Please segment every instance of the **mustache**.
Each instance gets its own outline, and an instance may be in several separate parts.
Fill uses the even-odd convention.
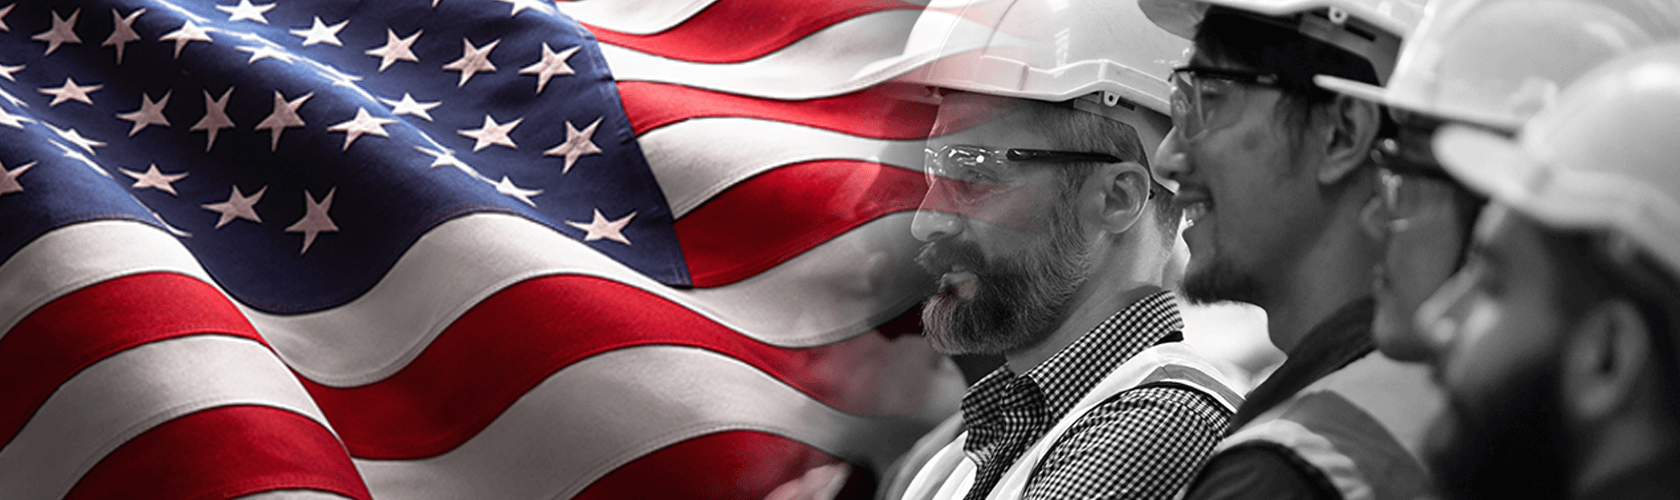
[[[970,242],[944,240],[939,242],[932,242],[925,244],[915,258],[916,263],[931,273],[939,274],[960,265],[972,271],[977,272],[985,268],[987,262],[978,245]]]

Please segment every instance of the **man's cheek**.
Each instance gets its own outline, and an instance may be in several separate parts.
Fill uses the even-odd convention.
[[[1047,202],[1051,190],[1035,186],[1021,187],[1005,191],[993,191],[983,199],[974,203],[960,203],[953,201],[936,186],[923,202],[921,209],[957,215],[973,221],[1031,234],[1049,234]],[[955,182],[959,181],[941,180],[941,182]]]

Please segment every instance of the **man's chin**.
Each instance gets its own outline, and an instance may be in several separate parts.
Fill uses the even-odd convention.
[[[1182,284],[1182,292],[1186,299],[1195,304],[1211,304],[1225,302],[1241,302],[1256,303],[1258,298],[1258,292],[1254,280],[1245,274],[1237,272],[1234,267],[1223,261],[1214,261],[1198,267],[1194,261]]]

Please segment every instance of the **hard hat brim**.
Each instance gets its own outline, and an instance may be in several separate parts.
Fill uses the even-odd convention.
[[[1313,79],[1314,83],[1323,88],[1330,91],[1383,105],[1390,105],[1386,87],[1380,86],[1333,76],[1332,75],[1315,75]]]
[[[1472,190],[1492,199],[1521,209],[1534,198],[1525,187],[1523,180],[1542,167],[1539,162],[1530,157],[1516,141],[1492,132],[1465,125],[1449,124],[1438,130],[1433,141],[1433,151],[1445,171]]]

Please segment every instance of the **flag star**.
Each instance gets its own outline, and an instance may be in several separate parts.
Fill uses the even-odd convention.
[[[507,176],[503,176],[500,182],[494,184],[496,189],[499,193],[507,195],[534,207],[537,205],[528,198],[539,195],[544,191],[540,190],[529,190],[520,188],[513,184]]]
[[[290,30],[291,34],[305,38],[301,45],[305,47],[316,44],[325,43],[337,46],[342,46],[342,42],[337,37],[337,33],[347,25],[348,19],[332,26],[325,25],[317,15],[313,20],[312,28]]]
[[[210,30],[199,26],[188,20],[182,27],[177,30],[159,37],[159,40],[169,40],[175,42],[174,53],[174,57],[178,59],[181,52],[186,45],[194,41],[201,41],[210,43],[214,43],[208,34]]]
[[[88,94],[100,90],[104,85],[82,86],[74,82],[71,78],[67,77],[64,85],[57,88],[42,88],[37,90],[44,94],[53,95],[54,99],[49,104],[49,108],[69,100],[76,100],[91,105],[93,104]]]
[[[458,88],[464,85],[476,72],[483,71],[493,72],[498,69],[489,61],[489,53],[499,44],[500,38],[481,48],[473,46],[470,40],[463,38],[464,50],[461,58],[445,65],[442,69],[458,71],[461,73]]]
[[[581,131],[577,130],[569,121],[565,122],[567,133],[566,141],[544,152],[543,156],[564,156],[565,162],[562,173],[568,173],[570,169],[581,156],[593,154],[599,154],[603,152],[592,141],[592,136],[603,119],[598,119]]]
[[[526,9],[533,9],[546,14],[551,12],[544,7],[544,2],[548,0],[497,0],[512,5],[510,16],[511,17]]]
[[[452,150],[441,147],[437,150],[416,146],[415,149],[425,153],[433,157],[433,161],[428,168],[434,168],[442,166],[451,166],[474,178],[484,179],[474,168],[457,158]]]
[[[25,65],[7,66],[0,64],[0,78],[4,78],[9,81],[16,81],[13,74],[25,68]]]
[[[276,5],[272,3],[260,5],[252,5],[249,0],[241,0],[237,6],[218,5],[214,6],[219,10],[229,13],[228,23],[243,20],[251,20],[259,22],[263,24],[269,24],[264,15],[267,11],[273,9]]]
[[[81,148],[91,154],[96,154],[93,149],[95,147],[105,147],[106,143],[81,136],[79,132],[73,128],[65,129],[60,129],[49,124],[47,126],[62,138]]]
[[[377,118],[369,114],[365,108],[359,108],[355,117],[351,120],[336,124],[326,130],[331,131],[342,131],[347,133],[342,150],[346,150],[355,140],[363,134],[370,134],[389,138],[389,134],[383,129],[384,124],[396,123],[397,119]]]
[[[297,56],[281,49],[265,45],[260,46],[237,46],[236,50],[252,53],[247,64],[253,64],[261,59],[272,58],[290,64],[295,63]]]
[[[24,190],[17,178],[34,166],[39,162],[30,162],[30,163],[19,166],[14,169],[8,170],[2,165],[0,165],[0,195],[23,191]]]
[[[168,104],[172,91],[167,91],[160,101],[154,102],[146,95],[142,93],[142,101],[140,109],[133,112],[118,114],[118,118],[133,122],[129,137],[133,136],[150,125],[171,126],[167,119],[163,114],[163,110]]]
[[[4,22],[4,18],[9,14],[16,5],[15,3],[0,9],[0,31],[9,31],[9,26]],[[437,0],[434,0],[434,8]]]
[[[592,221],[588,223],[583,223],[572,221],[565,221],[565,223],[575,228],[586,231],[584,242],[607,239],[628,245],[632,244],[622,233],[623,228],[637,215],[635,211],[618,220],[608,221],[599,210],[595,208]]]
[[[365,54],[382,58],[379,69],[380,73],[397,60],[419,62],[417,57],[410,48],[424,31],[420,30],[405,38],[398,38],[392,29],[387,28],[387,40],[386,45],[365,51]]]
[[[226,113],[225,109],[234,87],[229,87],[220,98],[213,98],[207,90],[204,91],[206,112],[204,117],[191,127],[189,131],[208,130],[208,139],[205,151],[209,151],[213,146],[219,130],[225,128],[231,128],[235,126]]]
[[[306,213],[302,219],[285,229],[286,232],[304,232],[304,241],[299,256],[305,253],[320,232],[339,232],[338,228],[331,219],[328,213],[331,207],[337,187],[331,189],[322,201],[318,202],[314,200],[312,195],[305,191]]]
[[[172,183],[188,176],[188,173],[170,174],[163,174],[154,163],[143,173],[122,169],[118,170],[137,181],[130,187],[137,189],[154,188],[178,196],[177,192]]]
[[[132,26],[137,17],[146,12],[145,8],[140,8],[126,16],[122,16],[118,10],[112,9],[114,28],[112,34],[100,46],[116,46],[116,64],[121,64],[125,50],[126,44],[141,39]]]
[[[6,91],[2,88],[0,88],[0,98],[3,98],[14,106],[21,108],[28,107],[27,103]]]
[[[559,52],[553,52],[545,41],[542,45],[542,57],[541,61],[521,69],[518,74],[534,74],[538,76],[537,93],[541,93],[552,76],[559,75],[571,75],[576,72],[566,63],[567,59],[580,50],[579,46],[571,47]]]
[[[313,96],[312,92],[290,101],[286,100],[279,91],[274,91],[273,109],[270,115],[256,125],[255,130],[269,129],[271,133],[271,151],[277,150],[277,144],[284,129],[290,127],[302,127],[307,124],[297,115],[298,108]]]
[[[491,145],[502,145],[510,148],[517,149],[516,145],[509,136],[512,130],[522,122],[523,117],[504,124],[497,124],[490,115],[486,114],[483,125],[477,129],[458,130],[457,133],[476,140],[473,151],[479,151]]]
[[[47,31],[35,35],[30,39],[49,43],[44,55],[49,55],[65,43],[82,43],[73,30],[79,16],[79,7],[71,15],[68,20],[61,18],[56,10],[52,12],[52,28]]]
[[[105,177],[110,178],[110,174],[105,171],[103,167],[89,158],[82,152],[60,143],[54,142],[54,145],[63,151],[63,157],[73,159],[78,161],[100,175]]]
[[[19,129],[23,129],[23,123],[32,123],[34,120],[21,115],[14,115],[7,112],[3,109],[0,109],[0,125],[7,125]]]
[[[442,104],[439,102],[418,102],[413,99],[409,93],[405,93],[401,100],[392,100],[381,98],[379,100],[392,107],[392,115],[408,115],[417,116],[429,121],[434,121],[428,111]]]
[[[200,205],[202,208],[219,213],[220,217],[214,228],[220,228],[236,219],[246,219],[260,224],[262,221],[253,206],[259,202],[265,193],[267,186],[262,187],[250,197],[244,196],[235,184],[232,188],[229,198],[224,202]]]

